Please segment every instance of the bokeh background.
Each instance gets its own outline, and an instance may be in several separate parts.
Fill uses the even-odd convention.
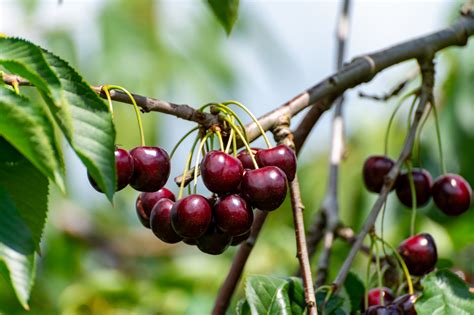
[[[281,104],[333,72],[335,65],[335,27],[339,9],[339,1],[241,1],[239,18],[229,38],[202,1],[142,0],[135,1],[77,0],[50,1],[0,0],[0,32],[29,39],[69,61],[92,84],[119,84],[134,92],[174,102],[198,106],[208,102],[235,99],[244,103],[258,116]],[[165,245],[142,227],[135,215],[134,204],[137,193],[129,188],[117,194],[114,208],[88,184],[85,170],[71,151],[67,151],[68,193],[63,196],[53,188],[36,279],[31,298],[31,314],[207,314],[236,250],[232,247],[221,256],[210,256],[189,245]],[[361,166],[367,155],[383,153],[384,132],[396,100],[378,102],[359,98],[357,92],[384,94],[401,81],[417,66],[414,62],[407,62],[380,74],[371,82],[347,93],[346,103],[347,153],[341,169],[340,193],[341,219],[358,230],[375,198],[364,190],[361,176]],[[436,94],[440,113],[445,160],[449,171],[459,173],[474,185],[474,39],[465,47],[448,49],[438,55]],[[453,1],[361,1],[353,1],[347,59],[391,45],[444,27],[456,18],[460,3]],[[463,270],[467,276],[473,276],[474,242],[474,208],[460,218],[447,218],[431,204],[419,211],[416,230],[431,233],[436,240],[442,264]],[[247,266],[245,274],[288,275],[294,273],[297,263],[291,212],[287,201],[284,206],[270,216]],[[300,159],[299,170],[307,226],[311,223],[320,204],[326,185],[331,113],[326,113],[308,140]],[[143,116],[147,141],[170,150],[192,123],[152,112]],[[409,235],[410,210],[404,208],[391,195],[385,217],[384,236],[394,246]],[[129,149],[139,144],[138,131],[130,105],[116,103],[117,144]],[[435,178],[441,174],[433,118],[424,127],[421,144],[421,162]],[[396,158],[407,130],[408,105],[404,105],[390,136],[389,156]],[[0,314],[24,314],[8,283],[0,278]],[[350,246],[336,240],[330,279],[334,277]],[[172,176],[179,175],[190,142],[185,142],[173,160]],[[363,275],[367,260],[361,255],[353,267]],[[175,193],[178,189],[171,180],[168,185]],[[241,285],[237,296],[244,294]]]

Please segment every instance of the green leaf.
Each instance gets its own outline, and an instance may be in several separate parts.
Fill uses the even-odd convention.
[[[68,65],[68,63],[56,56],[46,51],[43,52],[50,66],[59,78],[64,91],[64,96],[69,107],[70,112],[72,116],[72,130],[73,135],[63,130],[67,138],[73,149],[96,181],[111,201],[115,190],[115,158],[114,154],[115,146],[115,129],[113,123],[111,114],[106,104],[90,87],[74,69]]]
[[[42,52],[41,48],[25,40],[17,38],[0,38],[0,65],[3,65],[9,71],[26,79],[36,87],[48,105],[53,115],[60,125],[62,130],[70,130],[72,125],[70,114],[64,100],[61,84],[59,79],[49,66]]]
[[[4,86],[0,86],[0,135],[6,139],[45,175],[59,186],[64,192],[64,165],[60,146],[56,139],[52,120],[46,107],[41,103],[32,102],[27,98],[16,94],[8,88]]]
[[[344,287],[349,297],[351,305],[351,312],[355,312],[361,308],[361,301],[363,301],[364,296],[365,292],[365,288],[363,283],[361,279],[355,274],[351,272],[349,272],[344,283]]]
[[[208,0],[208,3],[212,10],[214,14],[222,25],[226,31],[228,35],[231,33],[233,26],[238,16],[239,0]]]
[[[239,315],[250,315],[251,313],[250,308],[248,302],[244,299],[242,299],[238,301],[236,307],[236,314]]]
[[[35,248],[39,248],[39,243],[46,218],[47,210],[48,180],[40,171],[4,139],[0,137],[0,261],[3,261],[4,265],[0,264],[0,273],[10,281],[18,299],[24,308],[28,309],[27,303],[35,275]]]
[[[13,147],[10,144],[0,137],[0,186],[8,195],[13,204],[7,208],[11,209],[14,207],[26,226],[18,224],[14,225],[12,237],[18,240],[22,234],[27,230],[32,239],[34,247],[38,248],[47,214],[47,207],[49,188],[49,184],[47,178],[31,163],[26,159]],[[0,231],[4,230],[11,220],[0,217]],[[28,254],[32,249],[28,247],[29,248],[24,252]]]
[[[439,314],[448,315],[469,315],[474,314],[474,294],[470,293],[467,285],[456,275],[448,270],[440,270],[429,274],[422,280],[423,291],[421,297],[416,301],[415,306],[418,315],[435,315]]]
[[[349,314],[349,310],[345,308],[345,299],[337,294],[333,294],[325,304],[325,300],[327,295],[327,290],[322,290],[316,293],[316,301],[318,309],[318,314],[323,315],[345,315]]]
[[[292,314],[291,303],[288,293],[290,282],[285,278],[273,277],[267,276],[256,275],[248,277],[245,288],[247,301],[250,308],[251,314]]]

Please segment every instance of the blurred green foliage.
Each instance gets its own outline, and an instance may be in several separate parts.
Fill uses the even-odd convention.
[[[85,207],[75,200],[52,191],[50,209],[37,276],[30,303],[30,314],[207,314],[236,250],[232,248],[220,256],[208,256],[185,244],[170,246],[155,239],[150,232],[141,227],[135,216],[134,203],[136,193],[128,188],[116,196],[114,209],[105,202]],[[60,29],[44,34],[47,48],[71,62],[91,84],[108,83],[123,85],[130,90],[172,101],[212,100],[223,94],[222,90],[232,90],[238,82],[230,65],[232,61],[219,48],[225,37],[214,19],[210,19],[207,12],[193,17],[188,27],[193,28],[183,47],[176,47],[160,29],[166,19],[158,1],[109,1],[98,9],[96,35],[100,41],[90,57],[79,59],[77,43],[70,32]],[[448,170],[462,174],[470,183],[474,183],[474,88],[474,44],[472,40],[464,49],[451,49],[441,55],[439,62],[447,66],[447,77],[436,85],[441,119],[442,136]],[[341,169],[340,196],[341,219],[358,231],[376,196],[368,194],[362,186],[361,165],[368,155],[381,153],[386,122],[382,121],[378,125],[350,135],[347,145],[347,155]],[[246,268],[246,274],[292,275],[297,267],[293,226],[288,200],[283,207],[270,215]],[[431,204],[420,210],[417,221],[417,231],[431,232],[438,243],[440,258],[452,261],[454,267],[462,270],[472,279],[474,272],[472,261],[474,257],[473,208],[461,218],[447,218]],[[315,154],[309,162],[299,166],[302,194],[306,208],[305,217],[307,226],[311,223],[325,190],[327,174],[327,152]],[[410,210],[403,208],[392,194],[385,214],[384,237],[395,245],[409,235]],[[422,136],[421,155],[423,164],[435,177],[440,174],[434,125],[431,118],[426,125]],[[136,127],[130,127],[131,107],[116,106],[117,143],[131,148],[137,141]],[[0,314],[25,314],[6,281],[0,281]],[[159,144],[162,140],[156,134],[165,136],[161,115],[144,115],[147,142]],[[401,116],[393,128],[389,151],[394,158],[401,147],[406,128],[406,118]],[[336,240],[331,266],[340,266],[350,248],[347,244]],[[360,254],[354,266],[358,274],[365,274],[366,258]],[[87,185],[85,177],[75,179],[70,185]],[[25,17],[33,14],[35,7],[25,4]],[[338,270],[332,267],[329,279],[334,278]],[[241,283],[238,296],[243,295]]]

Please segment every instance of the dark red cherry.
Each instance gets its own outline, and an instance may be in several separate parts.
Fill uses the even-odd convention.
[[[116,177],[116,191],[119,191],[126,187],[130,182],[134,169],[134,165],[133,160],[131,156],[127,151],[123,149],[117,148],[114,152],[115,157]],[[103,192],[99,187],[96,182],[88,172],[88,178],[91,184],[96,191]]]
[[[376,193],[380,192],[384,183],[384,177],[388,174],[390,170],[394,165],[394,161],[389,158],[385,156],[370,156],[365,162],[363,168],[363,177],[366,188],[370,191]]]
[[[175,198],[174,194],[166,188],[162,188],[155,192],[143,192],[138,195],[136,202],[136,210],[138,217],[140,221],[145,227],[150,228],[150,214],[155,204],[160,200],[164,198],[168,198],[174,202]]]
[[[219,194],[229,193],[237,191],[242,178],[243,172],[244,170],[241,162],[236,158],[232,157],[232,156],[221,151],[214,151],[207,152],[200,165],[202,178],[205,185],[210,191]]]
[[[377,288],[373,288],[369,290],[368,295],[368,304],[369,306],[378,305],[382,305],[381,300],[382,295],[384,299],[384,305],[387,305],[391,303],[394,299],[395,298],[392,292],[389,288],[383,287],[382,288],[382,289]]]
[[[278,167],[283,170],[287,178],[290,182],[294,179],[296,172],[296,167],[297,163],[296,156],[293,150],[285,145],[281,144],[272,148],[261,150],[256,153],[256,159],[259,166],[274,166]]]
[[[218,255],[224,252],[231,243],[232,237],[221,231],[215,224],[211,224],[209,228],[204,235],[197,239],[197,246],[202,252],[213,255]]]
[[[437,249],[434,240],[430,234],[426,233],[421,233],[405,240],[399,245],[398,250],[406,265],[411,275],[420,276],[428,273],[433,270],[437,261]]]
[[[192,246],[197,245],[197,239],[188,238],[184,238],[183,241],[185,244],[190,245]]]
[[[181,241],[182,237],[177,234],[174,230],[171,224],[171,217],[170,213],[174,203],[173,201],[167,198],[163,198],[158,201],[153,208],[150,215],[150,226],[152,231],[158,238],[164,242],[172,244]]]
[[[165,185],[170,173],[170,160],[166,151],[162,148],[156,147],[142,146],[144,147],[137,147],[130,151],[130,155],[133,157],[134,165],[134,170],[133,175],[130,181],[130,185],[135,189],[139,191],[152,192],[157,191]]]
[[[442,210],[446,215],[453,216],[459,215],[465,212],[470,208],[472,197],[472,190],[468,182],[461,176],[454,174],[447,174],[441,176],[436,179],[433,185],[432,190],[433,199],[438,208]]]
[[[249,231],[253,221],[253,212],[250,206],[245,199],[238,195],[234,194],[220,198],[216,204],[214,210],[215,221],[218,228],[230,236],[237,236]]]
[[[402,315],[404,314],[399,306],[395,305],[391,305],[385,306],[377,305],[375,306],[371,306],[366,310],[364,314],[367,315]]]
[[[230,245],[232,246],[236,246],[247,240],[249,238],[251,231],[252,230],[247,231],[247,232],[237,236],[232,237],[232,241]]]
[[[177,234],[184,238],[191,238],[193,239],[198,238],[204,234],[208,229],[212,219],[212,209],[207,199],[200,195],[190,195],[176,202],[171,209],[171,220],[173,228]]]
[[[248,151],[245,149],[238,153],[237,157],[241,162],[245,170],[246,169],[255,169],[254,163],[253,162]],[[255,157],[255,154],[259,151],[263,149],[258,148],[250,148]]]
[[[243,195],[251,204],[253,206],[261,210],[270,211],[277,209],[283,202],[286,196],[287,190],[287,181],[285,173],[280,168],[273,166],[268,166],[253,170],[247,170],[244,175],[241,185],[241,191]]]
[[[431,194],[432,178],[429,172],[423,169],[413,169],[412,174],[416,195],[416,201],[417,207],[421,207],[427,204],[431,198]],[[408,172],[404,172],[398,176],[396,184],[396,192],[397,196],[401,203],[408,207],[412,208],[412,198],[411,193],[409,176]]]
[[[402,310],[404,315],[417,315],[414,305],[417,299],[416,295],[405,294],[396,298],[393,302],[393,305],[398,305]]]

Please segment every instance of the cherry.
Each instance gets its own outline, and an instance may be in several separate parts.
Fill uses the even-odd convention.
[[[134,170],[133,175],[130,181],[130,185],[135,189],[139,191],[152,192],[157,191],[165,185],[170,173],[170,160],[167,153],[164,149],[157,147],[144,146],[140,147],[137,147],[130,151],[130,154],[133,158],[134,162]]]
[[[114,152],[115,157],[116,177],[116,191],[120,191],[128,185],[132,176],[134,169],[134,162],[131,156],[127,151],[123,149],[117,148]],[[99,187],[96,182],[91,176],[88,171],[88,177],[89,181],[95,190],[102,193],[102,191]]]
[[[239,160],[224,152],[215,150],[207,153],[201,163],[201,173],[204,184],[211,192],[222,194],[237,191],[242,178],[243,172],[244,170],[242,164]]]
[[[230,245],[232,246],[236,246],[240,244],[248,239],[251,233],[251,230],[248,230],[247,232],[237,236],[232,237],[232,241]]]
[[[429,172],[423,169],[413,169],[412,172],[413,181],[416,194],[416,199],[417,207],[421,207],[428,203],[431,197],[432,178]],[[412,207],[412,198],[410,186],[410,181],[408,172],[404,172],[397,177],[396,188],[396,192],[397,196],[401,203],[408,207]]]
[[[365,311],[365,315],[400,315],[404,314],[400,307],[396,305],[380,306],[382,305],[373,305],[375,306],[371,306]]]
[[[414,305],[416,301],[417,297],[416,295],[405,294],[396,298],[393,302],[394,305],[398,305],[402,310],[404,315],[417,315]]]
[[[197,245],[197,239],[189,238],[184,238],[183,241],[185,244],[190,245],[192,246]]]
[[[434,183],[432,189],[433,198],[435,203],[446,215],[453,216],[457,216],[467,211],[470,207],[472,196],[472,190],[468,182],[464,178],[459,175],[453,174],[446,174],[437,178]]]
[[[373,288],[369,290],[368,295],[368,305],[371,306],[377,305],[381,305],[381,296],[383,296],[384,300],[384,305],[387,305],[391,303],[394,299],[395,298],[392,292],[389,288],[383,287],[382,287],[380,291],[380,288]]]
[[[430,234],[426,233],[421,233],[405,240],[399,245],[398,250],[406,265],[411,275],[420,276],[428,273],[433,270],[437,261],[437,249],[434,240]]]
[[[286,196],[287,190],[286,174],[279,168],[274,166],[267,166],[253,170],[247,170],[244,175],[241,185],[241,190],[245,198],[254,206],[261,210],[270,211],[277,209],[283,202]]]
[[[230,244],[232,240],[232,237],[221,231],[215,224],[211,224],[206,233],[197,239],[197,246],[202,252],[213,255],[218,255],[224,252]]]
[[[198,238],[204,234],[208,228],[212,219],[212,209],[207,199],[200,195],[194,194],[177,201],[173,206],[171,210],[171,222],[174,229],[177,234],[184,238],[191,238],[193,239]]]
[[[390,170],[394,165],[394,161],[389,158],[385,156],[370,156],[365,162],[363,168],[363,177],[366,188],[370,191],[376,193],[380,193],[381,190],[384,183],[384,177],[388,174]]]
[[[221,198],[216,204],[214,209],[214,213],[217,227],[228,235],[233,236],[241,235],[249,230],[253,221],[253,213],[251,207],[248,205],[246,200],[239,195],[233,194]]]
[[[254,163],[253,162],[248,151],[245,149],[238,153],[237,157],[241,162],[245,170],[246,169],[255,169]],[[259,148],[251,148],[252,153],[255,155],[258,151],[263,150]]]
[[[293,150],[284,144],[279,145],[268,149],[258,151],[255,156],[259,166],[276,166],[283,170],[287,178],[290,182],[294,179],[296,172],[296,165],[297,163],[296,156]]]
[[[174,202],[175,198],[174,194],[169,190],[165,188],[161,188],[161,189],[155,192],[143,192],[138,195],[136,202],[136,210],[138,217],[140,221],[145,227],[150,228],[150,214],[155,204],[160,200],[164,198],[168,198]]]
[[[173,244],[178,242],[182,240],[182,237],[177,234],[174,230],[171,224],[171,220],[170,213],[174,203],[173,201],[167,198],[162,198],[156,203],[151,212],[150,217],[150,225],[153,232],[158,238],[164,242]]]

